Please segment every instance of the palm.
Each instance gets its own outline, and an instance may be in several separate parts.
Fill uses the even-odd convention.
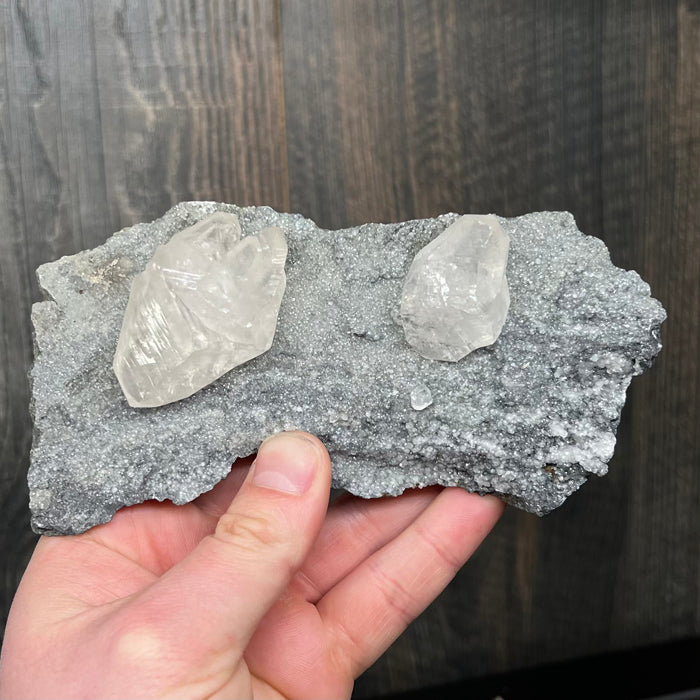
[[[260,624],[246,650],[243,662],[230,669],[229,686],[200,684],[207,695],[246,688],[254,695],[312,697],[349,696],[354,678],[376,658],[437,592],[411,592],[400,584],[400,563],[410,555],[407,533],[414,529],[426,548],[426,557],[433,557],[446,582],[498,518],[501,506],[488,508],[492,513],[471,527],[473,544],[459,544],[465,555],[439,549],[426,521],[418,530],[416,520],[440,494],[439,488],[408,492],[399,498],[370,501],[344,497],[332,504],[320,533],[304,564]],[[43,622],[63,626],[80,646],[96,624],[101,625],[180,562],[214,529],[242,482],[250,462],[242,461],[214,490],[185,506],[150,502],[121,510],[111,522],[74,538],[43,539],[28,570],[29,585],[45,571],[52,574],[52,595],[41,599]],[[450,497],[446,490],[441,496],[443,517],[433,516],[434,525],[460,537],[457,511],[475,497],[460,491]],[[169,680],[168,687],[178,686],[178,677]]]
[[[65,581],[75,599],[76,608],[69,611],[71,616],[79,612],[77,608],[109,607],[147,587],[187,555],[203,537],[212,533],[219,517],[235,494],[250,460],[245,460],[238,464],[228,479],[217,486],[214,491],[185,506],[176,506],[169,502],[150,502],[124,509],[109,523],[76,538],[46,541],[46,549],[61,548],[61,560],[73,573],[65,572]],[[301,660],[298,641],[302,640],[313,657],[325,647],[324,628],[314,604],[310,602],[299,584],[303,577],[298,577],[290,585],[280,604],[270,611],[257,633],[246,656],[246,661],[256,674],[251,679],[253,684],[264,683],[267,697],[270,687],[278,687],[276,673],[291,674],[291,696],[305,696],[302,688],[308,684],[309,678],[304,674],[295,679],[294,669],[315,667],[318,672],[318,658]],[[288,646],[288,636],[294,636],[294,665],[290,668],[280,668],[279,657]],[[89,557],[89,572],[78,580],[81,585],[76,589],[74,577],[76,559],[86,564]],[[289,630],[284,624],[292,609],[295,616],[295,630]],[[272,646],[279,650],[279,655],[269,653]],[[62,578],[60,571],[56,571],[57,581]],[[318,679],[315,675],[313,679],[316,689]],[[327,551],[324,555],[334,555]]]

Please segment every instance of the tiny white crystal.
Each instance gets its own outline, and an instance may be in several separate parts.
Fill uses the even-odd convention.
[[[433,400],[431,390],[426,385],[421,383],[413,388],[410,395],[410,400],[411,406],[414,410],[421,411],[433,404]]]
[[[456,362],[476,349],[494,343],[500,334],[508,311],[510,300],[505,272],[510,241],[494,215],[466,215],[461,217],[417,253],[407,274],[401,299],[400,316],[406,339],[424,358]]]
[[[129,404],[135,407],[155,407],[186,398],[235,367],[267,351],[272,345],[279,309],[286,284],[284,267],[288,250],[282,229],[272,227],[242,238],[237,215],[219,212],[172,236],[168,243],[159,247],[144,271],[133,281],[113,364],[114,370]]]

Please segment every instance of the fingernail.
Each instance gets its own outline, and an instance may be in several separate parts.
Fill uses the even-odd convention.
[[[312,442],[299,434],[291,433],[279,433],[263,442],[258,452],[254,465],[253,481],[255,485],[287,493],[300,495],[306,492],[312,483],[318,464],[319,455],[316,448]]]

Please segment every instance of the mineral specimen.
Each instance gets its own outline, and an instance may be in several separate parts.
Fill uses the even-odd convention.
[[[155,407],[188,397],[233,368],[267,351],[272,343],[285,284],[284,266],[288,249],[280,228],[269,228],[242,240],[238,216],[230,213],[218,212],[173,236],[166,244],[159,246],[145,269],[133,281],[113,364],[114,370],[130,406]]]
[[[500,335],[510,303],[506,274],[509,241],[495,216],[464,215],[418,252],[409,270],[403,289],[400,313],[406,339],[424,358],[456,362],[477,348],[491,345]]]
[[[604,474],[613,451],[616,430],[630,379],[649,367],[660,348],[659,332],[666,313],[637,274],[613,267],[603,241],[580,233],[569,213],[538,213],[497,221],[511,240],[507,271],[512,302],[498,342],[474,351],[458,363],[426,360],[406,343],[399,316],[403,282],[416,254],[458,218],[454,213],[427,220],[326,231],[298,215],[282,214],[265,207],[244,208],[204,202],[179,204],[160,219],[120,231],[100,247],[39,267],[38,278],[49,299],[33,306],[37,358],[32,371],[35,430],[29,480],[34,529],[48,534],[75,533],[110,519],[119,507],[153,498],[185,504],[223,479],[235,458],[253,453],[265,437],[280,429],[304,429],[320,436],[332,456],[334,485],[366,498],[399,493],[407,488],[438,483],[501,496],[510,503],[541,515],[555,508],[591,476]],[[111,367],[132,280],[144,270],[156,250],[179,232],[218,210],[238,214],[244,240],[273,225],[283,230],[289,247],[286,269],[287,284],[272,347],[183,401],[147,410],[130,408]],[[434,402],[423,410],[413,409],[409,397],[419,384],[430,389]]]

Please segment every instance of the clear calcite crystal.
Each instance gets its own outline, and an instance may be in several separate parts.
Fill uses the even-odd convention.
[[[510,305],[509,292],[505,273],[508,255],[509,240],[494,215],[464,215],[457,220],[417,253],[406,277],[401,300],[400,316],[407,342],[428,359],[456,362],[474,350],[494,343],[500,334]]]
[[[414,387],[410,394],[410,402],[413,409],[417,411],[421,411],[433,404],[433,400],[432,393],[426,385],[421,383]]]
[[[235,367],[265,352],[271,347],[286,281],[284,266],[288,250],[282,229],[271,227],[241,239],[241,229],[237,215],[219,212],[172,236],[169,242],[158,248],[144,271],[133,281],[113,364],[114,370],[129,404],[135,407],[155,407],[188,397]]]

